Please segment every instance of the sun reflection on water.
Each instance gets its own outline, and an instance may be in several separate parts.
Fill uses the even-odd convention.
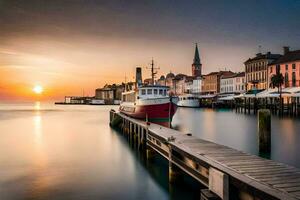
[[[34,110],[39,111],[41,108],[41,103],[38,101],[34,103]]]

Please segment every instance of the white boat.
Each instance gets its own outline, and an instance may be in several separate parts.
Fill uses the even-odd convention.
[[[190,94],[185,94],[187,95],[182,95],[178,96],[178,99],[177,106],[182,107],[191,107],[195,108],[200,106],[199,98],[197,96]]]

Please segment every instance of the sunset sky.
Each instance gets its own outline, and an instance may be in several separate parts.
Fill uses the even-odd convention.
[[[95,88],[101,87],[106,83],[123,82],[126,74],[128,80],[133,79],[135,66],[148,66],[152,57],[160,68],[159,75],[169,72],[191,74],[191,67],[194,51],[194,44],[198,43],[204,73],[225,68],[236,71],[244,70],[243,61],[257,53],[260,44],[263,52],[270,51],[277,53],[282,53],[282,46],[287,45],[294,49],[300,49],[300,0],[248,0],[235,1],[187,0],[151,0],[147,1],[135,0],[0,0],[0,101],[60,100],[66,95],[82,95],[83,91],[88,95],[94,95]],[[36,85],[41,85],[44,89],[43,94],[37,94],[32,90]],[[149,74],[144,69],[144,78]]]

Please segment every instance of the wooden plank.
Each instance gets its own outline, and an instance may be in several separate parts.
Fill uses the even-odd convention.
[[[260,165],[252,166],[252,167],[247,165],[247,166],[234,167],[232,167],[241,171],[249,171],[247,170],[251,171],[254,170],[259,172],[260,171],[267,170],[271,170],[286,169],[286,167],[280,166],[270,166]]]
[[[300,178],[292,179],[285,180],[281,178],[280,179],[270,180],[266,181],[266,183],[272,185],[276,184],[291,183],[296,183],[300,182]]]
[[[262,160],[258,160],[260,159],[257,160],[253,162],[250,162],[246,160],[242,161],[238,161],[226,162],[224,161],[223,163],[227,165],[229,167],[236,167],[241,166],[242,169],[242,166],[250,167],[257,166],[280,166],[279,164],[271,162],[266,162]]]
[[[300,199],[300,192],[298,191],[294,192],[289,192],[292,194],[296,196]]]
[[[254,171],[243,171],[241,172],[252,176],[253,175],[257,176],[262,175],[262,176],[265,175],[269,175],[276,176],[278,174],[295,174],[295,170],[293,169],[286,169],[272,170],[268,169],[270,170],[257,171],[253,170]]]
[[[294,186],[296,187],[283,188],[284,191],[289,192],[300,192],[300,186]]]
[[[275,187],[278,188],[287,188],[291,187],[300,186],[300,182],[296,182],[292,183],[284,183],[272,185]]]
[[[258,178],[262,179],[267,178],[273,178],[278,177],[278,178],[282,177],[287,178],[291,177],[292,178],[300,178],[300,174],[289,173],[287,172],[285,173],[277,173],[273,174],[261,175],[248,175],[256,179]]]

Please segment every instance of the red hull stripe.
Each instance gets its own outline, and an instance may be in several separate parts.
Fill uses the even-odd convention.
[[[121,112],[135,118],[144,119],[146,119],[146,114],[147,116],[149,121],[153,121],[155,120],[162,121],[166,120],[168,121],[170,114],[171,118],[172,118],[176,111],[176,105],[175,105],[172,103],[167,103],[163,104],[151,105],[137,106],[131,110],[121,106],[120,108],[120,112]],[[169,110],[171,107],[171,112],[169,112]]]

